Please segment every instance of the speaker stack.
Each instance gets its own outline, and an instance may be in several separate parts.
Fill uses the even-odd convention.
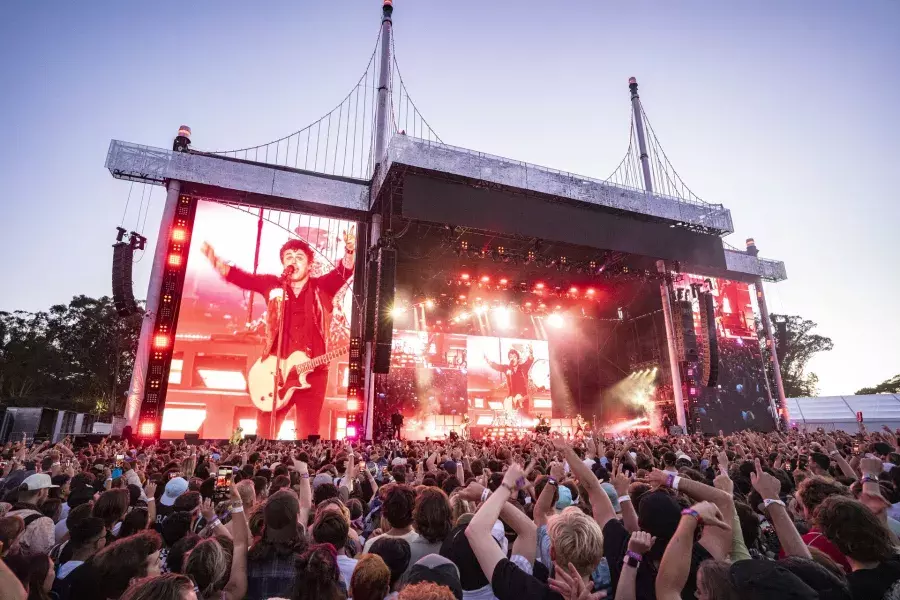
[[[113,247],[112,284],[113,301],[117,312],[120,317],[128,317],[136,312],[137,306],[133,294],[132,269],[134,247],[128,242],[117,242]]]
[[[716,387],[718,378],[719,364],[719,353],[716,328],[714,299],[711,293],[705,292],[700,294],[702,314],[705,316],[706,326],[706,331],[705,333],[708,337],[708,360],[709,366],[705,382],[708,387]]]
[[[392,312],[394,301],[397,255],[396,248],[382,247],[378,249],[377,274],[377,282],[374,317],[374,355],[372,372],[385,374],[389,372],[392,346],[393,321]]]

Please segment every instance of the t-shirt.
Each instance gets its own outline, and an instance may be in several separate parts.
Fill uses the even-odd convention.
[[[900,558],[892,560],[883,562],[873,569],[861,569],[850,573],[847,578],[853,599],[878,600],[900,600]]]
[[[525,572],[508,559],[503,559],[496,564],[491,580],[491,589],[498,600],[561,600],[562,596],[552,590],[534,576]]]
[[[411,531],[403,535],[399,536],[393,536],[388,534],[384,534],[370,538],[371,539],[367,540],[364,546],[363,552],[366,553],[370,552],[371,547],[374,542],[378,539],[382,537],[393,537],[405,540],[411,544],[419,535],[415,530],[411,530]]]
[[[76,568],[84,563],[84,561],[72,560],[65,563],[60,566],[56,578],[63,579]]]
[[[845,573],[849,574],[851,571],[851,567],[846,557],[840,551],[826,536],[813,527],[807,534],[802,536],[802,539],[807,546],[815,548],[825,553],[837,563],[841,566]],[[780,558],[784,556],[783,549],[780,554]]]
[[[358,561],[358,560],[339,553],[337,557],[337,563],[346,589],[349,590],[352,575]]]
[[[630,534],[619,519],[611,519],[603,528],[603,541],[604,557],[607,561],[613,590],[617,588],[627,550],[627,545],[630,538]],[[642,599],[656,599],[655,588],[655,580],[657,573],[657,569],[650,560],[643,562],[637,572],[635,585],[636,597]],[[695,543],[692,549],[691,564],[687,582],[681,593],[683,599],[694,599],[696,590],[696,574],[700,564],[705,560],[713,557],[701,544]]]
[[[443,540],[432,543],[421,535],[417,535],[410,543],[409,541],[411,554],[407,571],[420,559],[430,554],[439,554]]]

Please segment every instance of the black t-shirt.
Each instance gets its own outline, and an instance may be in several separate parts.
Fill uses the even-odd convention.
[[[609,566],[613,590],[616,590],[623,566],[630,534],[619,519],[611,519],[603,528],[604,555]],[[638,568],[635,585],[636,597],[642,599],[655,599],[655,580],[657,573],[657,569],[649,560],[645,560]],[[696,574],[700,564],[707,559],[712,558],[708,551],[696,542],[692,548],[691,566],[687,582],[682,591],[682,598],[686,600],[694,600],[696,591]]]
[[[502,559],[495,567],[491,581],[492,590],[498,600],[562,600],[562,596],[556,593],[534,576],[523,571],[508,559]]]
[[[900,600],[900,559],[894,559],[889,561],[882,562],[879,566],[873,569],[863,569],[852,572],[847,577],[852,596],[856,600]]]

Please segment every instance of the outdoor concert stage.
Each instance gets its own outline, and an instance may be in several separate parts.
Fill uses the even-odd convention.
[[[572,433],[576,413],[599,426],[612,423],[658,428],[680,425],[694,432],[773,427],[776,412],[786,417],[770,327],[761,345],[757,325],[767,320],[761,282],[785,279],[784,264],[760,258],[749,240],[746,251],[724,246],[722,237],[734,231],[729,210],[665,183],[680,180],[675,172],[652,175],[646,159],[663,156],[654,137],[645,141],[636,81],[629,84],[637,128],[625,159],[611,179],[599,180],[443,144],[413,106],[413,126],[402,128],[405,88],[390,55],[391,6],[385,3],[379,54],[343,105],[306,129],[261,147],[219,153],[192,150],[189,129],[183,127],[171,150],[112,141],[105,164],[114,177],[168,188],[156,246],[144,321],[126,415],[140,436],[230,438],[236,429],[264,437],[380,438],[390,434],[390,415],[396,410],[406,415],[404,437],[442,437],[461,430],[465,418],[474,436],[529,429],[544,415],[558,432]],[[327,351],[302,398],[271,421],[272,392],[298,373],[285,364],[278,384],[262,359],[278,344],[311,359]],[[316,292],[298,296],[277,278],[285,269],[283,244],[300,238],[311,248]],[[379,92],[371,113],[351,122],[351,103],[370,88]],[[118,248],[114,287],[124,314],[130,307],[121,285],[128,248]]]

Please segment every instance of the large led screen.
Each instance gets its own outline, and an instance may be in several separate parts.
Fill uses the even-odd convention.
[[[336,434],[337,414],[346,404],[347,351],[352,310],[352,291],[356,224],[352,222],[284,211],[272,211],[200,201],[193,229],[162,426],[162,437],[180,437],[185,433],[198,433],[205,439],[229,439],[239,427],[246,434],[297,440],[314,433],[328,439]]]

